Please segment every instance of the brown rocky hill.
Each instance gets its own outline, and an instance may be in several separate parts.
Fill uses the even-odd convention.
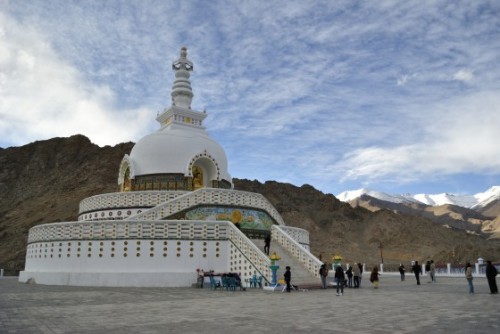
[[[485,206],[477,209],[477,211],[488,217],[500,217],[500,199],[496,199]]]
[[[496,240],[489,240],[483,236],[475,235],[456,229],[443,227],[426,218],[395,213],[389,210],[370,211],[361,207],[353,208],[347,203],[342,202],[330,194],[324,194],[308,185],[300,187],[269,181],[263,184],[256,181],[235,180],[235,188],[261,193],[273,203],[288,225],[307,229],[310,233],[311,247],[314,254],[324,254],[323,260],[330,260],[330,254],[340,254],[347,262],[360,261],[375,264],[381,262],[381,254],[386,264],[394,264],[416,260],[433,259],[438,262],[458,262],[473,261],[479,257],[495,259],[500,259],[500,242]],[[382,255],[379,249],[382,245]]]
[[[341,254],[347,262],[361,261],[373,264],[381,262],[380,245],[385,264],[432,258],[437,261],[472,261],[480,256],[500,261],[500,242],[442,227],[425,218],[408,216],[384,210],[373,213],[363,208],[352,208],[349,204],[340,202],[332,194],[324,194],[308,185],[298,186],[270,181],[263,184],[257,181],[234,179],[235,189],[262,193],[279,211],[288,225],[307,229],[310,233],[312,252],[323,255],[323,260],[329,261],[332,254]],[[67,138],[57,138],[36,142],[20,147],[0,149],[0,268],[5,268],[7,274],[15,274],[24,268],[25,252],[29,228],[38,224],[76,220],[79,202],[85,197],[117,190],[117,173],[122,156],[130,151],[134,143],[124,143],[114,146],[99,147],[93,144],[84,136],[78,135]]]
[[[133,143],[120,144],[113,147],[100,147],[91,143],[89,139],[80,135],[67,138],[55,138],[43,141],[39,141],[20,147],[13,147],[0,150],[0,267],[5,268],[7,273],[12,274],[24,268],[25,255],[28,232],[30,228],[38,224],[62,221],[72,221],[77,219],[79,201],[86,197],[105,192],[117,191],[116,181],[119,164],[124,154],[130,152]]]

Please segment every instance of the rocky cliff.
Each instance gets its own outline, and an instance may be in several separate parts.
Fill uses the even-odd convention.
[[[281,213],[287,225],[304,228],[309,230],[313,254],[322,254],[323,260],[329,261],[332,254],[340,254],[347,262],[360,261],[371,264],[380,263],[382,256],[387,264],[432,258],[436,261],[452,261],[457,262],[472,261],[479,257],[500,261],[500,242],[440,226],[425,218],[408,216],[385,210],[374,212],[361,208],[352,208],[349,204],[341,202],[330,194],[324,194],[308,185],[298,186],[270,181],[263,183],[242,179],[234,179],[235,189],[262,193]],[[118,168],[123,155],[130,152],[134,143],[124,143],[114,146],[99,147],[93,144],[85,136],[78,135],[67,138],[57,138],[36,142],[20,147],[0,149],[0,268],[5,268],[7,274],[14,274],[23,269],[28,232],[32,226],[45,223],[76,220],[79,202],[86,197],[102,193],[117,191],[117,180]]]

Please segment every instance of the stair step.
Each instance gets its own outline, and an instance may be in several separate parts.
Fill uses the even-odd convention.
[[[270,249],[270,254],[275,253],[282,258],[278,262],[279,267],[277,274],[278,279],[283,279],[283,275],[285,271],[286,266],[290,266],[291,270],[292,284],[299,286],[308,286],[312,287],[316,286],[320,287],[320,279],[316,277],[308,271],[306,267],[297,259],[290,254],[287,250],[283,248],[280,244],[271,242]],[[264,240],[260,239],[251,239],[256,245],[259,249],[264,250]]]

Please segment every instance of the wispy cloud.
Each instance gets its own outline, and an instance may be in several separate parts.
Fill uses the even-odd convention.
[[[500,96],[498,91],[480,93],[448,101],[446,105],[434,106],[433,111],[439,113],[427,119],[428,124],[420,125],[429,131],[417,142],[412,144],[404,144],[396,143],[387,147],[374,147],[360,148],[345,155],[343,160],[336,165],[335,169],[340,173],[344,172],[343,180],[362,178],[371,181],[387,179],[393,182],[402,182],[407,183],[422,179],[430,175],[445,175],[465,173],[473,171],[477,173],[496,174],[500,169],[500,149],[496,143],[500,142],[500,134],[498,130],[500,125]]]
[[[432,175],[452,175],[456,173],[479,173],[499,176],[497,142],[499,90],[500,29],[496,23],[500,12],[500,3],[484,1],[450,3],[446,1],[385,1],[381,2],[319,1],[313,5],[298,1],[205,2],[199,1],[141,3],[116,1],[74,3],[53,0],[42,2],[7,3],[0,14],[0,117],[1,145],[20,145],[36,139],[82,133],[98,144],[111,144],[126,140],[136,140],[157,128],[154,119],[157,111],[169,105],[173,77],[170,67],[181,45],[187,45],[190,59],[196,63],[192,81],[195,96],[193,108],[208,110],[207,129],[226,149],[233,176],[312,184],[324,191],[340,192],[344,184],[369,183],[415,184]]]
[[[459,70],[453,75],[453,79],[455,80],[467,82],[472,80],[474,77],[473,73],[471,71],[465,70]]]
[[[0,108],[0,129],[3,141],[11,145],[26,143],[31,141],[59,136],[68,136],[78,133],[84,133],[96,143],[102,145],[117,142],[128,141],[147,126],[149,121],[148,110],[143,108],[117,110],[114,106],[117,97],[108,85],[88,82],[75,67],[59,58],[48,41],[35,30],[21,25],[0,13],[0,30],[4,32],[0,36],[1,53],[0,66],[1,71],[0,90],[1,97]],[[136,125],[130,128],[130,122]]]

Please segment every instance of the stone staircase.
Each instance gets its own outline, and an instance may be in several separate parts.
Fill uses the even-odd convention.
[[[280,244],[271,242],[270,249],[270,256],[275,252],[282,259],[278,261],[279,268],[277,272],[277,278],[282,280],[285,271],[286,266],[290,266],[291,270],[292,284],[301,287],[311,288],[320,287],[320,278],[314,277],[304,266],[299,260],[294,257],[284,248]],[[264,250],[264,239],[251,239],[259,249]]]

